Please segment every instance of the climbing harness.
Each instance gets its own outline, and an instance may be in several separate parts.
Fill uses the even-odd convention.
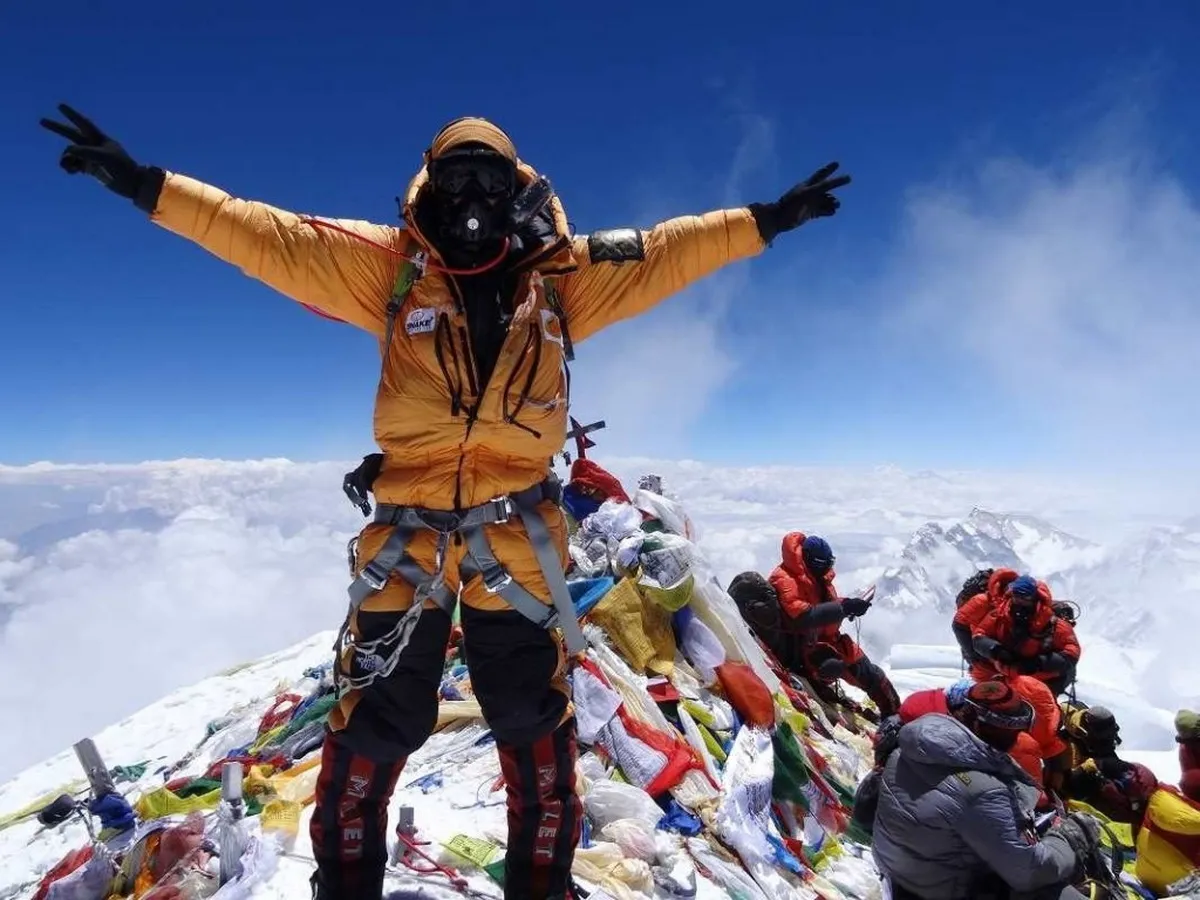
[[[548,479],[532,487],[456,513],[379,503],[374,522],[391,525],[393,530],[374,558],[362,565],[349,588],[350,606],[333,648],[339,661],[348,647],[352,647],[365,674],[355,676],[345,669],[338,672],[339,697],[348,691],[363,688],[394,671],[400,655],[410,639],[427,600],[452,616],[458,597],[444,583],[446,553],[451,536],[466,544],[467,553],[459,569],[464,583],[480,575],[488,593],[500,596],[509,606],[544,629],[561,628],[570,657],[582,653],[588,644],[579,626],[553,538],[538,508],[543,501],[561,502],[562,484],[552,472]],[[552,604],[545,604],[516,582],[494,555],[484,527],[504,524],[517,517],[523,522],[551,596]],[[361,642],[350,635],[351,621],[366,599],[385,587],[393,573],[414,588],[413,604],[384,636]],[[406,550],[416,532],[426,528],[438,534],[432,574],[426,573]]]
[[[445,585],[444,573],[450,537],[466,544],[467,553],[460,570],[464,582],[481,575],[488,593],[498,595],[529,620],[546,629],[561,628],[570,656],[581,654],[587,645],[580,630],[555,544],[537,506],[546,499],[561,505],[563,487],[552,472],[546,480],[529,488],[468,508],[451,512],[379,503],[373,521],[393,526],[392,532],[375,558],[358,567],[356,536],[346,547],[353,580],[349,588],[350,606],[334,645],[337,697],[391,675],[415,628],[427,599],[452,616],[458,596]],[[386,370],[398,316],[415,284],[430,270],[451,276],[479,274],[503,263],[510,248],[508,238],[497,257],[473,269],[452,269],[432,262],[425,251],[412,252],[413,240],[403,252],[331,222],[307,217],[304,223],[345,234],[399,258],[400,264],[388,303],[381,347],[381,380]],[[487,525],[502,525],[517,517],[523,522],[551,596],[552,604],[548,606],[519,585],[495,557],[484,530]],[[353,618],[366,599],[385,587],[393,573],[415,589],[412,605],[385,635],[361,642],[350,635]],[[575,358],[562,301],[554,284],[534,274],[536,282],[542,286],[547,307],[559,323],[564,360],[566,400],[569,407],[570,373],[567,364]],[[406,551],[415,531],[428,528],[437,534],[433,573],[428,575]],[[340,663],[347,648],[352,646],[363,674],[355,675]],[[546,184],[530,202],[541,209]]]

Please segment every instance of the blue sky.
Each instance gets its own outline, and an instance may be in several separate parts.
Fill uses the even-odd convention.
[[[781,237],[770,251],[581,346],[576,378],[579,417],[610,421],[609,450],[743,463],[888,463],[916,466],[1052,468],[1095,461],[1115,418],[1157,462],[1180,462],[1191,435],[1195,362],[1163,346],[1194,326],[1196,208],[1200,14],[1192,2],[1009,4],[859,2],[853,11],[808,3],[763,4],[752,17],[726,3],[587,4],[527,3],[510,15],[478,3],[126,3],[118,14],[67,0],[9,9],[0,41],[0,142],[8,176],[1,200],[4,328],[0,329],[0,461],[128,461],[179,456],[349,458],[369,451],[378,354],[370,337],[314,316],[169,233],[87,178],[67,178],[55,165],[61,142],[36,126],[62,100],[91,116],[138,158],[294,210],[387,222],[433,131],[458,114],[489,115],[512,133],[523,157],[550,176],[580,232],[771,198],[831,158],[853,175],[840,214]]]

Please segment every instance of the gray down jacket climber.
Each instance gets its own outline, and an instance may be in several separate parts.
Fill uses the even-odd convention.
[[[974,895],[973,887],[992,873],[1001,876],[1015,892],[1026,892],[1069,882],[1075,871],[1078,857],[1064,838],[1052,832],[1038,842],[1032,833],[1033,810],[1040,793],[1028,775],[1007,755],[988,746],[956,720],[946,715],[928,714],[908,724],[900,732],[898,750],[892,754],[884,768],[873,834],[873,852],[878,866],[894,883],[925,900],[961,900]]]

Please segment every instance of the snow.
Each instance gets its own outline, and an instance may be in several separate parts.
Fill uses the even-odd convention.
[[[109,765],[152,762],[132,794],[162,782],[153,770],[186,756],[204,736],[206,723],[236,708],[259,717],[282,684],[295,684],[306,668],[327,662],[346,581],[343,547],[362,522],[337,489],[352,463],[182,461],[125,465],[0,467],[0,716],[33,726],[4,729],[0,743],[0,795],[0,816],[80,777],[70,749],[23,770],[30,763],[91,733]],[[644,471],[659,472],[700,529],[699,546],[723,583],[743,569],[768,570],[778,559],[780,537],[794,527],[825,535],[834,544],[843,593],[878,582],[877,605],[861,623],[863,644],[890,672],[902,695],[961,677],[961,661],[949,641],[948,612],[959,583],[978,565],[1013,563],[1032,570],[1084,607],[1079,699],[1112,707],[1122,725],[1124,755],[1150,765],[1165,781],[1179,777],[1171,739],[1174,709],[1200,700],[1200,663],[1186,627],[1200,584],[1200,539],[1180,508],[1139,508],[1135,501],[1056,480],[966,473],[907,473],[898,469],[719,468],[686,461],[602,460],[629,485]],[[421,831],[437,841],[459,833],[504,837],[503,805],[465,808],[499,771],[490,748],[448,756],[453,734],[439,734],[411,760],[391,806],[413,805]],[[29,821],[0,831],[0,898],[35,878],[85,838],[77,823],[49,831]],[[307,894],[308,810],[264,897]],[[1148,529],[1113,541],[1087,523],[1113,519],[1123,507]],[[407,784],[441,766],[446,774],[443,786],[426,794]],[[198,773],[211,759],[202,753],[181,774]],[[725,896],[707,883],[698,896]],[[427,897],[441,894],[422,881]]]
[[[182,758],[202,741],[207,723],[236,709],[255,723],[281,689],[304,691],[316,683],[301,677],[304,670],[328,662],[334,633],[329,630],[227,674],[217,675],[173,693],[94,735],[95,745],[110,766],[150,761],[148,772],[134,786],[120,786],[130,798],[163,782],[154,770]],[[388,811],[393,823],[400,805],[413,806],[420,838],[439,842],[460,834],[503,841],[506,832],[503,793],[489,794],[487,788],[500,772],[492,745],[469,746],[482,731],[476,725],[465,731],[448,730],[437,734],[409,761]],[[14,896],[37,879],[71,849],[87,841],[83,826],[75,822],[45,830],[34,819],[0,830],[0,897]],[[943,645],[896,645],[885,664],[900,693],[947,685],[960,677],[956,648]],[[73,754],[69,750],[28,769],[0,787],[0,815],[10,812],[82,776]],[[258,898],[269,900],[306,896],[312,866],[307,827],[312,805],[306,806],[298,835],[287,844],[278,869]],[[1080,698],[1110,705],[1125,730],[1129,723],[1144,718],[1170,723],[1171,713],[1146,708],[1134,695],[1081,680]],[[1178,761],[1172,751],[1122,749],[1122,756],[1149,766],[1163,781],[1178,780]],[[421,896],[432,898],[462,896],[439,886],[437,880],[389,874],[389,888],[411,888],[419,882]],[[219,743],[198,754],[178,775],[200,774],[218,757]],[[851,857],[844,865],[850,879],[870,878],[873,871],[869,858],[859,861]],[[431,772],[443,773],[442,785],[426,793],[412,783]],[[482,872],[470,875],[471,886],[493,897],[499,893]],[[698,900],[727,896],[721,889],[699,877]],[[465,863],[451,855],[444,858],[461,867]]]
[[[275,459],[254,461],[186,460],[129,464],[0,466],[0,713],[7,721],[38,721],[37,730],[7,729],[0,732],[0,779],[174,690],[242,660],[257,658],[334,625],[346,579],[344,548],[363,520],[339,492],[343,474],[357,462],[298,463]],[[600,459],[627,484],[652,471],[693,511],[705,557],[724,584],[740,571],[773,567],[783,533],[795,527],[825,535],[838,553],[838,585],[847,594],[877,582],[876,608],[862,622],[862,637],[872,655],[884,658],[895,643],[947,642],[947,614],[959,585],[975,566],[1017,560],[1084,608],[1079,632],[1087,645],[1083,665],[1103,680],[1111,662],[1154,706],[1169,708],[1200,703],[1200,662],[1188,623],[1200,599],[1200,544],[1189,536],[1199,531],[1187,490],[1163,497],[1123,486],[1008,473],[910,472],[898,468],[722,467],[688,461]],[[115,664],[126,687],[79,700],[79,686],[111,666],[95,648],[121,645],[132,633],[146,638]],[[54,665],[44,662],[46,641],[54,645]],[[29,672],[38,673],[36,691],[25,686]]]

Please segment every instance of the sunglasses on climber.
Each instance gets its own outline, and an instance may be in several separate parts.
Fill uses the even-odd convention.
[[[516,176],[514,167],[508,160],[489,150],[465,150],[446,155],[430,162],[430,178],[435,191],[450,195],[459,195],[474,189],[490,198],[511,195],[515,189]]]

